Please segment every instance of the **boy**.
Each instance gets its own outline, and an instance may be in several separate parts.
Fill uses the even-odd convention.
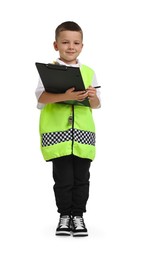
[[[83,213],[86,212],[86,205],[89,195],[89,191],[90,165],[95,156],[95,127],[92,115],[92,108],[100,108],[100,103],[99,90],[94,88],[97,84],[95,73],[92,69],[85,65],[81,64],[77,58],[81,52],[83,47],[83,34],[82,30],[78,24],[70,20],[59,25],[56,29],[55,34],[54,49],[59,52],[59,58],[56,62],[61,65],[74,66],[80,68],[86,91],[74,91],[74,88],[68,89],[65,93],[57,94],[45,92],[41,79],[36,89],[36,95],[38,102],[38,108],[41,108],[40,122],[41,150],[45,161],[52,161],[54,183],[54,190],[57,208],[60,215],[59,222],[56,231],[56,235],[70,235],[71,233],[75,236],[87,236],[88,232],[83,217]],[[88,98],[90,103],[90,107],[68,104],[64,101],[73,100],[82,101],[86,98]]]

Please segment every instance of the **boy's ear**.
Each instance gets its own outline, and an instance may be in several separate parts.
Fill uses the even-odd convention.
[[[57,42],[55,40],[53,44],[55,50],[58,51],[58,49]]]

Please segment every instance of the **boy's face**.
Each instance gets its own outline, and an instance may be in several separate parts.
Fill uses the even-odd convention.
[[[67,64],[76,64],[77,58],[81,52],[82,50],[83,45],[82,40],[82,36],[80,32],[74,31],[63,31],[61,32],[60,32],[58,37],[56,41],[54,43],[54,47],[56,51],[59,51],[60,59]]]

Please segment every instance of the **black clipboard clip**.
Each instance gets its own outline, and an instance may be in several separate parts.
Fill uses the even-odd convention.
[[[49,64],[45,64],[47,68],[52,69],[66,71],[67,70],[67,66],[65,65],[60,65],[57,63],[58,64],[47,63]]]

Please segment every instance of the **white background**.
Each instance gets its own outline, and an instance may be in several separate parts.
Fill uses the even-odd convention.
[[[12,259],[20,260],[33,259],[39,260],[56,259],[78,259],[87,258],[117,260],[150,259],[150,200],[150,157],[150,94],[149,90],[150,86],[150,13],[148,0],[138,0],[72,1],[29,0],[23,1],[11,0],[1,2],[0,11],[0,103],[0,132],[1,166],[0,173],[0,255],[1,260]],[[54,31],[57,25],[67,20],[73,20],[80,24],[84,32],[84,48],[79,60],[95,69],[101,87],[102,108],[94,112],[95,121],[97,128],[97,155],[92,165],[91,172],[91,179],[90,198],[87,205],[87,213],[85,219],[89,232],[89,237],[76,239],[71,237],[67,238],[60,238],[55,236],[55,230],[58,220],[53,191],[53,182],[51,174],[51,164],[44,161],[40,152],[38,126],[39,112],[36,108],[35,90],[38,80],[38,76],[35,66],[35,61],[48,62],[57,58],[58,53],[53,50]]]

